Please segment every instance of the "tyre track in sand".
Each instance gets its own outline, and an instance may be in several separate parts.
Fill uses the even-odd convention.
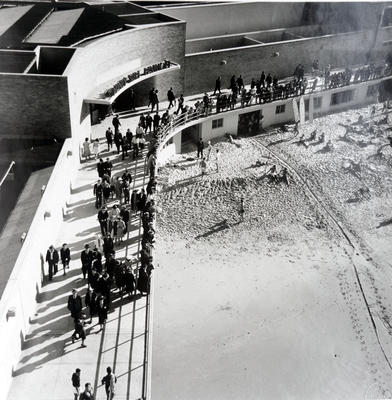
[[[264,152],[268,153],[271,158],[281,165],[287,168],[291,175],[295,178],[302,184],[305,191],[321,209],[327,218],[343,236],[352,250],[352,255],[345,248],[344,250],[351,262],[356,282],[358,287],[375,335],[378,344],[385,360],[390,370],[392,371],[392,365],[390,360],[381,341],[375,318],[377,317],[381,320],[382,326],[386,329],[384,322],[378,315],[374,315],[372,311],[360,278],[358,270],[357,264],[370,265],[378,269],[378,266],[371,262],[368,258],[361,254],[361,246],[357,243],[356,239],[351,236],[347,228],[337,219],[333,213],[323,202],[315,191],[311,187],[308,182],[297,170],[293,165],[278,155],[268,147],[262,143],[262,137],[249,139],[255,146]],[[359,328],[355,331],[361,340],[361,344],[364,344],[361,334],[362,332]],[[355,314],[353,322],[357,322]],[[390,328],[387,331],[390,336]],[[358,260],[354,262],[354,258]]]

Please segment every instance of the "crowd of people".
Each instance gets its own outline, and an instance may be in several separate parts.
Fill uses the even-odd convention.
[[[184,115],[184,120],[189,117],[195,118],[205,116],[212,114],[214,109],[218,113],[234,109],[239,106],[244,107],[257,104],[262,104],[297,96],[303,95],[306,90],[315,91],[320,83],[325,89],[329,89],[350,84],[377,78],[391,73],[389,65],[383,66],[371,63],[367,66],[353,70],[354,69],[347,68],[343,71],[332,73],[330,65],[321,70],[318,59],[313,61],[312,69],[313,80],[311,86],[308,77],[305,76],[305,68],[302,64],[298,64],[293,73],[293,78],[281,80],[276,76],[262,70],[259,79],[252,78],[248,89],[245,85],[242,75],[232,75],[228,87],[229,91],[222,91],[222,79],[220,75],[216,80],[215,88],[212,94],[204,93],[203,98],[195,103],[191,106],[185,105],[183,95],[180,96],[178,108],[174,115]],[[176,100],[171,87],[168,93],[169,108],[175,104]],[[167,116],[166,122],[163,126],[170,122],[171,117]],[[324,81],[322,85],[321,81],[322,77]]]
[[[148,114],[141,116],[135,136],[128,130],[124,136],[120,134],[121,122],[116,114],[112,120],[114,132],[109,127],[106,133],[108,151],[112,150],[113,142],[118,150],[122,148],[123,158],[127,156],[125,147],[127,142],[135,143],[134,138],[143,139],[137,142],[138,150],[133,152],[134,159],[142,156],[146,135],[151,134],[150,145],[146,155],[145,170],[147,185],[139,190],[131,187],[135,180],[128,168],[115,176],[113,172],[113,165],[109,157],[99,159],[96,168],[99,180],[93,185],[93,193],[95,197],[95,206],[98,210],[97,217],[101,233],[96,235],[95,243],[86,243],[80,257],[82,278],[86,281],[86,290],[84,296],[74,288],[68,299],[67,306],[74,323],[74,331],[71,337],[72,343],[81,340],[81,347],[86,347],[87,324],[92,324],[95,317],[100,332],[104,329],[108,315],[112,308],[112,299],[114,295],[123,297],[127,295],[134,299],[139,291],[139,296],[148,295],[150,288],[150,276],[154,268],[153,263],[155,204],[156,178],[155,180],[156,156],[159,135],[157,120]],[[71,255],[70,247],[65,242],[59,251],[52,245],[48,248],[46,256],[50,281],[58,271],[58,265],[61,260],[64,276],[70,267]],[[130,231],[132,221],[141,226],[140,251],[134,259],[117,257],[118,248],[123,244],[125,235]],[[80,368],[73,375],[72,380],[75,391],[75,399],[94,399],[91,384],[87,383],[84,391],[80,393]],[[113,378],[107,389],[108,396],[114,394]],[[121,139],[119,147],[117,140],[121,135]],[[159,126],[164,119],[159,120]]]

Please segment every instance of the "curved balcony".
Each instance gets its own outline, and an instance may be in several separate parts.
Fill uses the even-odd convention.
[[[210,105],[206,108],[203,104],[196,110],[188,111],[176,116],[172,116],[168,124],[162,127],[159,134],[159,141],[158,152],[163,148],[168,141],[181,131],[191,126],[205,121],[207,118],[220,115],[238,111],[244,109],[248,109],[248,112],[254,111],[260,109],[265,105],[273,103],[278,104],[286,101],[291,98],[298,98],[328,91],[335,91],[354,86],[366,82],[373,81],[377,84],[384,80],[391,79],[392,75],[392,70],[388,68],[380,74],[374,74],[367,77],[367,79],[358,80],[353,72],[350,81],[343,80],[338,84],[331,84],[331,80],[327,86],[322,78],[316,78],[308,76],[308,85],[301,91],[299,87],[290,92],[272,92],[267,96],[252,94],[248,90],[243,99],[240,95],[234,104],[229,104],[229,101],[220,104],[210,98]],[[331,76],[341,73],[335,71]]]

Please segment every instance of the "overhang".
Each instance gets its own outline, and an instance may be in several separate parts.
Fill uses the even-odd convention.
[[[85,103],[108,105],[112,104],[117,97],[131,87],[149,78],[176,70],[180,69],[180,65],[174,62],[166,60],[154,64],[131,69],[125,74],[119,74],[115,77],[104,81],[104,82],[97,85],[95,89],[84,98]]]

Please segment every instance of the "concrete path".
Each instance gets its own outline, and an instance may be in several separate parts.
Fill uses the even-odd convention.
[[[116,399],[138,399],[142,397],[144,361],[147,297],[121,298],[116,290],[113,294],[112,312],[109,314],[106,326],[101,333],[95,317],[92,324],[86,326],[87,330],[86,348],[80,348],[80,340],[72,344],[73,322],[66,307],[68,297],[73,287],[79,289],[83,299],[86,289],[86,281],[82,280],[80,255],[85,243],[92,243],[100,232],[93,193],[93,184],[97,181],[96,161],[92,160],[83,164],[78,172],[68,208],[70,212],[63,224],[59,237],[53,239],[54,244],[58,249],[64,241],[69,244],[72,259],[70,268],[64,277],[61,269],[52,281],[44,286],[38,302],[36,314],[32,317],[30,331],[24,344],[20,361],[15,370],[13,380],[8,399],[23,399],[60,400],[73,399],[71,376],[76,368],[81,368],[81,386],[88,382],[92,384],[97,399],[107,399],[101,380],[106,373],[106,367],[111,366],[118,379]],[[139,189],[146,184],[144,173],[144,156],[132,162],[128,157],[124,162],[118,154],[103,152],[103,157],[109,156],[114,166],[113,175],[121,174],[126,167],[130,170],[134,179],[132,183],[135,189]],[[116,248],[116,258],[121,259],[126,256],[130,258],[136,257],[139,248],[140,224],[140,217],[133,214],[125,243]]]

